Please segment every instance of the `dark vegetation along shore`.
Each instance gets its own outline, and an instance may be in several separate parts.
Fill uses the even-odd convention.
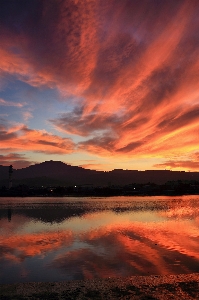
[[[67,186],[52,186],[30,187],[24,184],[19,185],[13,187],[9,189],[4,186],[1,187],[0,192],[0,197],[19,197],[21,196],[26,197],[30,196],[31,197],[46,197],[81,196],[144,196],[167,195],[171,196],[182,195],[199,195],[199,181],[183,181],[179,180],[177,181],[169,181],[162,185],[160,185],[149,182],[145,184],[138,184],[134,183],[127,185],[122,186],[118,185],[102,186],[85,185]]]
[[[80,281],[66,282],[36,283],[25,283],[9,285],[0,285],[0,300],[16,299],[20,300],[33,299],[44,299],[42,300],[53,299],[55,300],[64,299],[70,300],[75,299],[101,299],[105,300],[118,299],[131,299],[142,300],[146,299],[151,300],[195,300],[199,299],[199,273],[195,274],[183,275],[151,276],[145,276],[111,279],[100,279]]]

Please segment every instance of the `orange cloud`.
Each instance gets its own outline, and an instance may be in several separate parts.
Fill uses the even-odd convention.
[[[0,147],[1,151],[5,150],[6,151],[9,147],[9,151],[29,151],[44,152],[49,154],[56,153],[63,154],[67,153],[71,153],[74,149],[74,143],[70,139],[66,138],[62,138],[58,136],[50,134],[44,130],[36,130],[30,129],[24,125],[22,124],[7,128],[2,125],[0,132],[1,143]]]
[[[156,156],[157,154],[162,157],[168,154],[173,155],[179,152],[183,153],[189,146],[191,151],[197,150],[198,144],[194,137],[198,123],[198,107],[196,99],[197,95],[196,75],[194,66],[198,52],[194,51],[187,62],[187,53],[182,54],[187,38],[191,43],[191,47],[195,49],[194,41],[188,34],[187,26],[196,27],[190,16],[195,13],[196,3],[191,4],[185,1],[176,9],[176,13],[170,12],[170,22],[165,22],[161,20],[165,13],[163,9],[160,14],[157,18],[150,8],[149,29],[153,21],[153,34],[145,40],[143,38],[144,25],[138,28],[140,43],[130,35],[117,31],[118,27],[117,23],[127,14],[125,10],[117,14],[117,6],[115,13],[120,19],[111,19],[110,23],[112,22],[108,38],[104,40],[98,52],[98,60],[92,76],[92,83],[85,93],[86,97],[83,106],[70,113],[63,113],[59,118],[52,121],[56,127],[71,133],[88,137],[87,141],[79,144],[80,149],[104,155],[111,153],[117,155]],[[189,142],[180,140],[181,135],[186,131],[189,135]],[[143,12],[138,4],[138,8],[133,7],[140,16]],[[128,20],[126,32],[129,25],[134,25],[135,21],[132,17],[132,23]],[[178,144],[174,143],[175,138],[181,141]],[[194,93],[189,91],[194,87]],[[147,43],[142,46],[141,41]],[[89,139],[90,134],[95,136]]]
[[[164,163],[156,164],[155,163],[154,167],[161,168],[181,169],[188,170],[197,171],[199,168],[199,163],[198,161],[186,160],[176,160],[178,159],[171,161],[173,160],[165,161]]]

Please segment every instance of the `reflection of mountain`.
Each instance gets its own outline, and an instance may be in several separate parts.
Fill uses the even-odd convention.
[[[4,209],[0,209],[0,220],[4,218],[7,218],[9,222],[10,220],[11,222],[12,210],[10,208],[6,208]]]
[[[33,219],[38,220],[45,223],[59,223],[66,219],[84,216],[85,214],[90,213],[95,213],[103,211],[112,211],[117,214],[120,214],[125,212],[152,211],[164,211],[168,207],[168,203],[165,203],[165,201],[156,203],[157,202],[144,203],[137,201],[130,202],[130,201],[125,202],[105,201],[101,200],[100,202],[82,202],[74,204],[69,203],[59,204],[31,204],[18,207],[16,204],[9,208],[5,207],[0,209],[0,218],[7,218],[9,222],[14,215],[19,215]]]
[[[5,217],[11,222],[13,215],[18,215],[41,221],[45,223],[59,223],[67,219],[81,217],[89,213],[98,213],[104,211],[113,211],[116,215],[131,212],[137,213],[138,212],[158,212],[162,216],[168,218],[176,218],[176,216],[190,218],[199,211],[197,198],[188,200],[181,198],[174,200],[169,199],[154,201],[150,200],[145,202],[134,199],[126,201],[124,196],[124,199],[119,201],[118,200],[112,201],[102,199],[98,200],[94,198],[87,201],[83,201],[71,202],[66,200],[61,203],[51,202],[53,203],[20,203],[16,202],[8,206],[4,203],[0,209],[0,220]]]
[[[97,171],[93,170],[85,169],[75,166],[71,166],[58,161],[48,161],[21,169],[17,170],[14,170],[13,177],[13,185],[26,184],[30,186],[53,185],[61,185],[65,186],[76,185],[88,184],[99,185],[115,184],[124,185],[134,183],[143,183],[152,182],[158,184],[162,184],[168,181],[174,180],[195,180],[199,181],[199,172],[184,172],[164,170],[155,171],[153,170],[144,171],[132,170],[123,170],[121,169],[108,172]],[[8,180],[8,167],[0,166],[0,185],[7,184]]]
[[[84,208],[80,208],[80,207],[76,208],[62,207],[57,207],[41,206],[43,207],[33,208],[16,208],[12,209],[12,217],[17,214],[18,215],[22,215],[31,219],[39,220],[39,221],[47,223],[57,223],[61,222],[66,219],[68,219],[74,217],[80,217],[87,213],[89,211]],[[3,218],[8,218],[9,221],[11,221],[11,209],[0,209],[0,219]]]

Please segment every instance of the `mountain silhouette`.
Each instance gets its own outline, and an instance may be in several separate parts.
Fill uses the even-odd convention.
[[[29,166],[29,167],[17,170],[13,169],[13,186],[24,184],[30,186],[57,186],[61,185],[63,186],[86,185],[102,186],[113,185],[125,185],[135,183],[147,183],[149,182],[157,184],[163,184],[168,181],[183,180],[194,180],[199,181],[199,172],[169,171],[171,170],[148,170],[144,171],[115,169],[115,170],[105,172],[87,169],[81,167],[68,165],[60,161],[46,161],[41,163]],[[0,166],[0,185],[8,186],[8,166]]]

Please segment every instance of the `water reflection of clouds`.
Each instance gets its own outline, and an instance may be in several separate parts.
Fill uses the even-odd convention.
[[[113,204],[110,201],[109,210],[92,211],[64,219],[60,222],[44,222],[38,219],[31,219],[26,214],[26,210],[21,210],[24,214],[16,214],[13,210],[11,223],[5,215],[0,220],[1,231],[0,238],[0,261],[17,264],[21,267],[27,259],[33,261],[38,267],[38,271],[47,267],[58,272],[65,274],[63,279],[78,279],[98,277],[110,277],[153,274],[174,274],[196,272],[199,266],[199,255],[198,251],[199,241],[199,228],[198,205],[195,201],[191,202],[170,201],[165,204],[161,200],[159,210],[157,202],[155,210],[155,202],[140,206],[138,202],[122,206],[130,208],[121,212],[118,208],[115,212],[112,208]],[[41,266],[37,260],[44,260],[48,259],[48,264]],[[134,209],[137,207],[145,207],[145,209]]]
[[[138,275],[151,274],[174,274],[185,273],[197,270],[199,258],[198,249],[198,240],[196,236],[198,229],[191,221],[184,222],[176,221],[170,221],[159,224],[153,223],[142,224],[142,222],[126,223],[110,223],[104,226],[82,233],[79,238],[88,245],[92,245],[92,251],[86,248],[67,253],[57,257],[52,263],[52,267],[60,268],[66,271],[69,267],[72,270],[76,266],[84,279],[87,273],[88,278],[96,276],[93,272],[91,277],[90,266],[94,263],[93,269],[100,269],[98,276],[102,277],[111,276],[125,276],[134,274]],[[91,264],[91,259],[94,261]]]
[[[178,232],[169,239],[167,239],[168,230],[166,235],[161,233],[153,227],[149,228],[143,228],[140,223],[138,226],[126,227],[120,227],[112,229],[106,227],[81,234],[81,240],[92,246],[89,250],[85,243],[85,248],[65,253],[56,257],[50,266],[54,268],[59,268],[68,272],[68,270],[73,273],[74,271],[79,274],[80,278],[101,277],[114,276],[143,275],[148,273],[153,274],[173,274],[188,271],[190,262],[193,264],[198,257],[196,244],[190,243],[190,238],[183,247],[182,236],[177,239]],[[185,261],[181,264],[176,262]],[[155,229],[157,236],[154,236]],[[185,257],[188,257],[187,262]]]
[[[9,237],[3,236],[0,238],[1,250],[0,255],[0,259],[4,258],[16,262],[22,262],[27,258],[45,254],[50,251],[54,251],[58,249],[63,246],[66,246],[73,243],[73,239],[74,237],[72,232],[68,231],[62,232],[49,232],[45,233],[45,232],[34,234],[26,234],[7,236]]]
[[[197,216],[199,216],[199,208],[197,207],[192,207],[185,205],[187,206],[183,206],[171,208],[167,211],[164,211],[160,213],[161,215],[166,217],[169,218],[178,218],[183,219],[181,218],[193,219]]]

